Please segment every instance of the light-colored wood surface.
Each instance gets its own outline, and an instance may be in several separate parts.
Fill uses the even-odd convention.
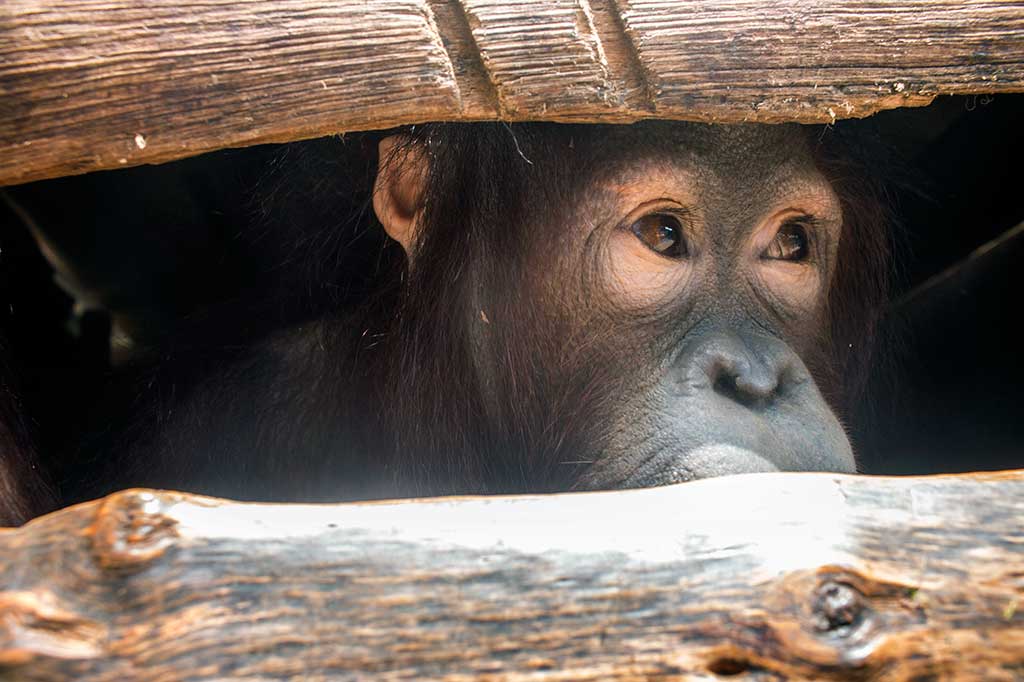
[[[180,158],[214,149],[437,120],[578,120],[620,122],[652,117],[716,121],[819,122],[867,115],[887,107],[924,105],[938,94],[1024,92],[1024,5],[1015,1],[774,0],[375,0],[314,3],[304,0],[6,0],[0,4],[0,185]]]
[[[273,680],[609,681],[614,680],[976,680],[1011,682],[1024,676],[1024,472],[915,478],[876,478],[815,474],[761,474],[701,481],[652,490],[510,498],[479,498],[314,506],[240,504],[173,493],[130,491],[51,514],[16,530],[0,531],[0,680],[50,682]]]

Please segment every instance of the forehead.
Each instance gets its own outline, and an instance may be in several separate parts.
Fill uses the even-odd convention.
[[[590,138],[595,155],[617,167],[653,160],[685,168],[692,172],[708,171],[720,176],[757,177],[764,180],[767,173],[775,174],[791,169],[806,169],[813,164],[805,133],[798,125],[718,125],[684,122],[648,121],[626,126],[603,126]]]
[[[653,176],[676,176],[707,200],[717,196],[730,201],[769,201],[770,195],[785,194],[794,189],[805,191],[826,184],[815,163],[805,130],[795,125],[716,125],[686,122],[649,121],[627,126],[604,126],[589,138],[593,163],[589,164],[597,176],[589,178],[607,187],[644,181]]]

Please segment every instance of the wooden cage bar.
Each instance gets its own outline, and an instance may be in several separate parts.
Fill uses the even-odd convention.
[[[941,680],[1010,682],[1024,677],[1024,472],[929,477],[877,478],[814,474],[758,474],[708,480],[649,490],[502,498],[472,498],[318,506],[241,504],[173,493],[131,490],[43,517],[19,529],[0,531],[0,679],[31,682],[161,682],[167,680],[498,680],[509,681],[714,680],[726,677],[754,680]]]
[[[620,122],[652,117],[731,122],[829,122],[839,118],[866,116],[883,109],[927,104],[938,94],[1024,92],[1024,9],[1017,1],[959,0],[774,0],[459,0],[375,0],[322,3],[298,0],[6,0],[0,4],[0,185],[180,158],[215,149],[438,120],[575,120]]]

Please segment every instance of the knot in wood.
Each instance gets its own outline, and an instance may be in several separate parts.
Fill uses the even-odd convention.
[[[28,664],[40,658],[73,659],[95,658],[103,655],[103,643],[108,637],[107,628],[102,624],[82,616],[63,605],[54,593],[43,588],[32,590],[0,591],[0,678],[5,679],[3,670]]]
[[[104,569],[137,570],[161,556],[168,546],[172,545],[177,537],[176,520],[164,514],[166,505],[158,495],[147,491],[128,491],[107,497],[97,511],[95,521],[85,532],[91,537],[94,557],[98,564]]]
[[[820,632],[827,632],[844,635],[848,633],[862,621],[866,606],[863,595],[851,585],[833,580],[825,582],[817,589],[813,609],[815,628]]]

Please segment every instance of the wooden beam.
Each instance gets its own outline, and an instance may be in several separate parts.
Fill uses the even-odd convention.
[[[763,474],[708,480],[651,490],[510,498],[475,498],[313,506],[242,504],[166,492],[130,491],[51,514],[19,529],[0,531],[0,679],[48,682],[155,682],[167,680],[547,680],[710,680],[728,676],[748,680],[1020,680],[1024,675],[1024,472],[912,478],[875,478],[818,474]]]
[[[623,122],[652,117],[732,122],[827,122],[895,107],[924,105],[938,94],[1024,92],[1024,6],[1014,0],[835,0],[827,3],[802,0],[378,0],[324,3],[300,0],[6,0],[0,4],[0,185],[180,158],[215,149],[436,120],[574,120]]]

